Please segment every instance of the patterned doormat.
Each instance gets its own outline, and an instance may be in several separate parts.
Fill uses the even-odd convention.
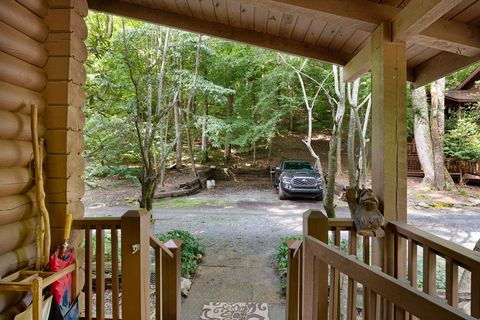
[[[211,302],[210,304],[204,305],[202,313],[200,317],[201,320],[269,320],[268,313],[268,307],[267,303],[231,303],[219,302],[215,303]]]

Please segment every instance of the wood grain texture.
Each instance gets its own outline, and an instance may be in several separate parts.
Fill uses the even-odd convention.
[[[83,40],[87,38],[88,32],[86,24],[83,18],[73,9],[50,9],[46,18],[46,21],[49,27],[51,32],[62,32],[71,32],[76,33],[79,38]]]
[[[67,130],[48,130],[45,132],[46,144],[46,149],[47,153],[52,154],[80,154],[84,149],[84,140],[83,133],[75,131]]]
[[[20,59],[0,51],[0,81],[4,81],[9,83],[15,85],[39,92],[44,89],[47,82],[46,74],[43,70],[35,66]]]
[[[36,216],[28,219],[0,226],[0,256],[17,249],[29,245],[35,241],[35,236]]]
[[[34,192],[32,190],[24,194],[4,197],[0,199],[0,225],[4,225],[20,221],[29,218],[33,217],[36,213],[37,208],[36,203]]]
[[[0,142],[0,167],[26,166],[32,161],[32,144],[28,141],[5,140],[1,139]]]
[[[42,94],[25,88],[2,81],[0,81],[0,110],[4,110],[9,111],[16,112],[29,115],[31,113],[31,109],[30,104],[33,103],[37,105],[39,110],[39,114],[41,115],[44,113],[45,105],[45,100]]]
[[[49,81],[70,81],[75,84],[82,86],[86,83],[86,70],[83,63],[73,58],[67,57],[50,57],[44,69],[47,74]]]
[[[57,57],[71,57],[75,59],[80,62],[84,63],[87,59],[88,54],[86,46],[84,41],[75,33],[65,32],[59,33],[50,33],[46,41],[45,45],[49,52],[50,56]]]
[[[23,33],[27,36],[40,42],[43,42],[47,38],[49,31],[48,27],[44,20],[37,16],[15,0],[2,0],[0,3],[0,20],[17,30]]]
[[[20,3],[28,9],[40,17],[43,18],[47,15],[49,6],[48,5],[48,1],[46,0],[15,0]]]
[[[0,139],[11,140],[21,140],[30,141],[31,139],[30,116],[22,114],[5,111],[0,111]],[[39,136],[42,137],[45,132],[45,128],[43,124],[43,118],[40,118],[39,132]]]
[[[43,43],[41,43],[27,36],[21,32],[0,21],[0,50],[24,61],[32,64],[38,67],[43,67],[48,59],[48,53]]]
[[[79,131],[83,130],[85,123],[85,115],[82,108],[72,106],[50,105],[46,107],[45,122],[45,126],[49,129],[66,129],[75,131]]]
[[[33,185],[33,180],[29,168],[25,167],[11,167],[9,168],[0,168],[0,197],[4,197],[13,195],[22,194],[30,190]]]

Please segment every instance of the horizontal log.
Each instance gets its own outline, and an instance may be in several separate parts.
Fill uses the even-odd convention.
[[[37,211],[37,207],[36,202],[34,188],[28,192],[24,194],[11,196],[0,198],[0,225],[4,225],[16,222],[35,216]]]
[[[46,144],[46,150],[48,154],[79,154],[83,152],[84,148],[84,138],[82,132],[66,130],[47,130],[45,134]]]
[[[44,44],[37,41],[27,36],[21,32],[0,21],[0,50],[38,67],[44,67],[48,58],[48,53]]]
[[[46,103],[43,94],[24,88],[20,86],[13,85],[6,82],[0,81],[0,110],[4,110],[17,112],[30,115],[31,111],[31,104],[37,104],[39,116],[44,113]]]
[[[33,159],[33,152],[32,143],[29,141],[5,140],[0,140],[0,167],[27,166]]]
[[[66,106],[48,105],[46,111],[45,124],[48,129],[67,129],[76,131],[80,131],[84,128],[85,122],[85,115],[82,109],[77,107],[70,106]]]
[[[84,63],[87,59],[88,55],[87,48],[84,41],[78,37],[77,33],[64,32],[66,33],[50,33],[45,44],[51,56],[60,57],[72,57],[78,61]]]
[[[31,140],[31,119],[29,115],[25,115],[23,114],[6,111],[0,111],[0,139],[11,140]],[[45,128],[43,118],[40,118],[38,122],[39,136],[42,137],[45,132]]]
[[[88,5],[87,0],[50,0],[49,5],[51,9],[72,9],[78,14],[82,17],[86,17],[88,14]]]
[[[67,203],[47,203],[47,208],[49,212],[51,224],[52,227],[63,227],[65,224],[65,218],[67,213],[72,214],[74,219],[80,219],[84,216],[84,212],[85,208],[83,202],[79,201],[75,201]]]
[[[33,184],[33,180],[29,168],[25,167],[12,167],[8,168],[0,168],[0,197],[3,197],[25,193],[32,188]]]
[[[75,84],[70,81],[49,81],[46,87],[44,92],[46,100],[49,105],[71,105],[77,107],[83,107],[85,100],[85,94],[83,88],[79,85]]]
[[[32,90],[37,91],[41,91],[44,89],[47,82],[47,78],[45,72],[41,69],[26,62],[0,51],[0,80]]]
[[[27,219],[5,225],[0,226],[0,256],[4,254],[14,250],[28,245],[35,241],[36,236],[35,227],[36,229],[37,217],[33,217]]]
[[[46,179],[45,187],[46,195],[46,202],[51,203],[64,203],[80,201],[85,193],[85,185],[83,180],[81,176],[73,176],[67,179]]]
[[[9,252],[0,256],[0,277],[3,277],[18,270],[26,267],[30,265],[35,262],[36,252],[36,248],[35,243],[16,249],[15,251]]]
[[[2,0],[0,3],[0,21],[2,21],[33,39],[43,43],[46,40],[49,33],[49,29],[45,21],[14,0]]]
[[[68,57],[51,57],[46,65],[44,69],[46,71],[49,81],[71,81],[75,84],[83,86],[86,82],[86,70],[83,64],[75,59]]]
[[[50,9],[46,21],[49,27],[51,32],[72,32],[77,34],[79,38],[83,40],[87,38],[88,32],[86,24],[83,18],[77,13],[72,9]]]
[[[83,156],[79,154],[60,155],[56,154],[52,154],[47,157],[46,164],[46,169],[45,173],[47,178],[68,178],[72,176],[79,176],[83,175],[84,170],[85,166],[85,162]]]
[[[47,15],[48,11],[48,1],[46,0],[16,0],[20,3],[34,13],[40,17],[43,18]]]

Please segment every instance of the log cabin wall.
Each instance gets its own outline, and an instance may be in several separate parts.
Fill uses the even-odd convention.
[[[84,116],[82,110],[84,100],[83,85],[87,76],[83,65],[87,56],[84,40],[88,34],[84,20],[88,10],[86,0],[0,0],[0,278],[35,262],[35,230],[37,209],[32,172],[30,165],[33,158],[30,124],[31,103],[39,107],[39,136],[45,138],[45,158],[44,163],[46,200],[52,226],[52,248],[61,243],[65,213],[70,212],[77,218],[83,216],[83,206],[81,201],[84,191],[82,177],[84,166],[82,157]],[[19,306],[22,295],[0,293],[0,320],[11,318],[12,306]],[[71,244],[77,248],[81,240],[78,234],[73,234]],[[76,251],[81,261],[81,250]]]

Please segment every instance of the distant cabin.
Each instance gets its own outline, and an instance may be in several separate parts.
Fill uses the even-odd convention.
[[[447,118],[453,114],[457,114],[457,116],[460,116],[463,109],[467,108],[472,105],[476,102],[480,102],[480,85],[475,83],[480,80],[480,67],[479,67],[471,73],[467,78],[454,89],[446,91],[445,96],[445,113]]]

